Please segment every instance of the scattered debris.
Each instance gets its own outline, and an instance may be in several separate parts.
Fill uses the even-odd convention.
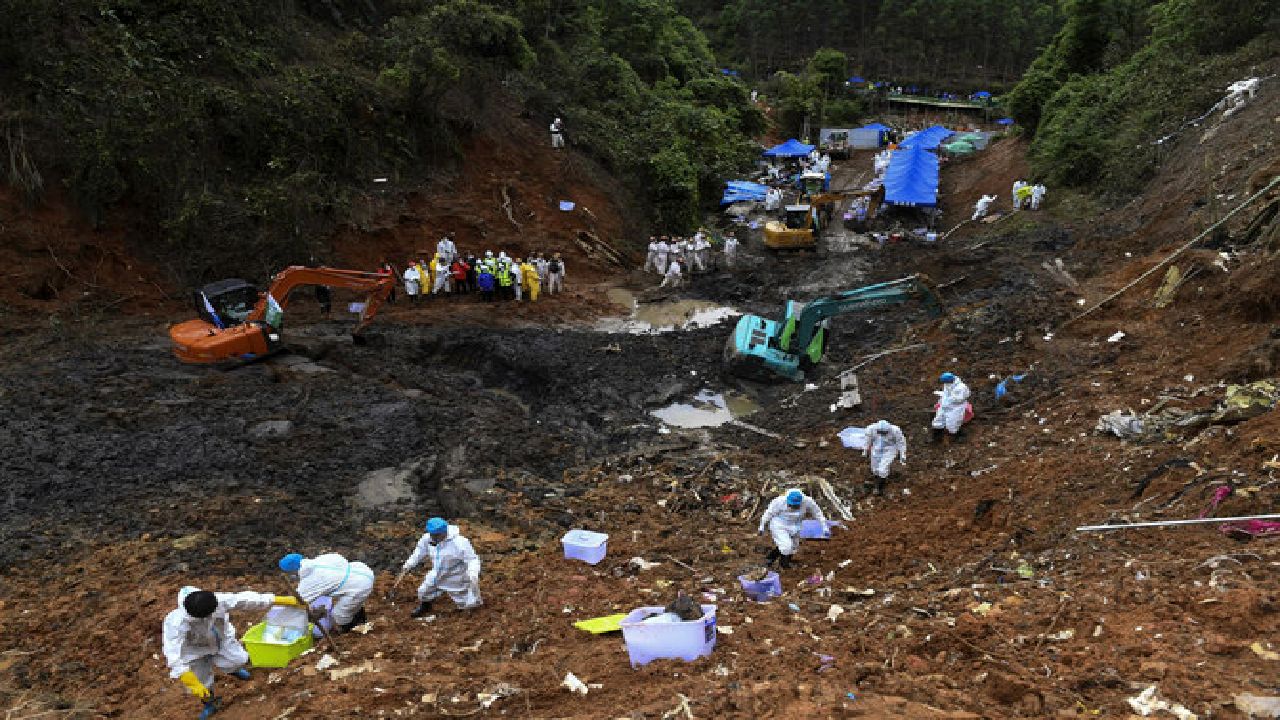
[[[1280,654],[1268,649],[1260,642],[1255,642],[1250,645],[1251,650],[1256,655],[1261,658],[1268,661],[1280,661]]]
[[[493,705],[497,700],[518,694],[520,689],[507,683],[503,682],[484,692],[477,693],[476,697],[482,708],[486,709]]]
[[[833,604],[828,608],[827,619],[833,623],[837,620],[837,618],[845,612],[844,608],[837,604]]]
[[[332,655],[325,653],[315,666],[315,671],[324,671],[339,664],[339,660]]]
[[[1129,706],[1141,716],[1146,717],[1159,710],[1165,710],[1173,714],[1180,720],[1197,720],[1198,716],[1180,704],[1173,703],[1160,699],[1156,696],[1157,686],[1151,685],[1138,695],[1127,699]]]
[[[637,556],[631,558],[628,562],[629,567],[637,571],[646,571],[663,564],[661,563],[648,561],[641,557]]]
[[[370,672],[376,672],[377,669],[372,660],[366,660],[365,662],[358,665],[335,669],[329,671],[329,677],[332,682],[349,676]]]
[[[1122,439],[1127,439],[1141,436],[1144,431],[1144,423],[1137,415],[1117,410],[1100,417],[1095,428],[1096,432],[1110,433]]]
[[[1233,700],[1235,708],[1253,718],[1280,718],[1280,696],[1262,696],[1246,693],[1236,694]]]
[[[561,685],[566,688],[571,692],[583,695],[587,695],[589,691],[587,686],[570,671],[566,675]]]

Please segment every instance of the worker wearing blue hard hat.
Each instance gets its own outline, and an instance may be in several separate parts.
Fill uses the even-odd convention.
[[[364,604],[372,591],[375,578],[373,571],[364,563],[349,561],[338,553],[328,553],[309,559],[298,553],[290,553],[279,559],[278,566],[282,571],[297,575],[298,581],[296,593],[301,600],[309,605],[319,598],[327,596],[332,600],[331,618],[335,631],[346,631],[367,621]]]
[[[946,432],[947,439],[958,434],[972,412],[969,402],[970,391],[967,385],[952,372],[943,372],[938,379],[943,386],[931,425],[935,438]]]
[[[460,529],[439,517],[432,517],[425,524],[425,533],[420,539],[411,555],[403,564],[402,573],[407,573],[429,557],[433,565],[418,589],[419,604],[410,615],[421,618],[430,612],[433,601],[446,592],[461,609],[470,609],[480,606],[482,602],[478,586],[481,563],[470,541],[460,533]]]
[[[792,559],[799,547],[801,527],[804,519],[809,516],[815,518],[825,527],[826,521],[825,516],[815,501],[807,496],[799,489],[793,489],[773,499],[762,516],[759,527],[759,534],[763,535],[767,527],[776,547],[766,554],[766,562],[770,565],[777,561],[783,569],[791,567]]]

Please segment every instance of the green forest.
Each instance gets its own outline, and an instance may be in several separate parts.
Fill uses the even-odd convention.
[[[176,271],[189,278],[226,272],[227,249],[250,247],[261,266],[307,260],[335,225],[350,220],[353,196],[375,176],[392,176],[400,187],[412,187],[463,161],[459,141],[482,126],[489,112],[516,110],[543,128],[557,114],[567,121],[571,142],[635,189],[657,226],[681,231],[693,223],[702,200],[719,192],[720,179],[753,160],[759,148],[749,139],[765,127],[743,84],[720,75],[704,35],[667,0],[269,0],[0,0],[0,68],[0,122],[9,154],[8,180],[35,200],[54,182],[63,186],[87,218],[100,223],[111,208],[125,203],[155,230],[154,254],[172,259]]]
[[[1113,195],[1132,193],[1151,175],[1168,149],[1160,140],[1207,111],[1224,96],[1226,87],[1257,63],[1274,56],[1280,41],[1280,5],[1271,0],[1166,0],[1162,3],[1136,0],[1068,0],[1064,4],[1064,26],[1030,66],[1021,82],[1005,99],[1005,106],[1032,139],[1031,160],[1036,175],[1056,185],[1088,187]]]
[[[515,114],[542,128],[556,115],[566,119],[571,144],[625,184],[657,230],[682,232],[719,196],[722,181],[750,167],[766,129],[793,134],[805,120],[850,123],[863,119],[868,108],[844,84],[849,74],[963,92],[984,87],[1005,94],[1004,105],[1031,139],[1035,173],[1053,183],[1127,191],[1148,176],[1161,151],[1152,141],[1211,106],[1231,78],[1222,73],[1275,51],[1277,3],[1266,0],[1062,0],[859,2],[776,0],[265,0],[0,0],[0,139],[6,152],[6,180],[34,202],[58,187],[92,223],[102,223],[113,208],[128,207],[150,255],[166,259],[185,280],[224,272],[228,249],[251,248],[259,267],[307,260],[337,225],[352,222],[354,199],[374,177],[388,176],[398,188],[422,187],[464,162],[462,143],[497,113]],[[752,87],[764,90],[776,112],[770,120],[749,100]]]
[[[1059,28],[1061,12],[1057,0],[1008,0],[999,3],[980,0],[892,0],[849,2],[845,0],[731,0],[722,3],[703,0],[679,0],[680,8],[707,32],[725,62],[753,77],[764,77],[780,70],[791,71],[803,64],[820,48],[830,48],[846,54],[851,71],[873,79],[958,90],[997,89],[1014,83]]]

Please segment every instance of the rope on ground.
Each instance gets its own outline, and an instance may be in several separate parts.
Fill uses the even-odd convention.
[[[1059,328],[1063,328],[1091,314],[1140,283],[1157,271],[1171,262],[1226,222],[1243,209],[1259,198],[1265,195],[1280,183],[1280,175],[1277,175],[1267,186],[1244,201],[1225,216],[1191,240],[1181,246],[1163,260],[1111,295],[1078,315],[1064,322]]]

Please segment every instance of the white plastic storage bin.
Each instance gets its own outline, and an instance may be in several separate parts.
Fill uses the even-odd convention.
[[[620,622],[631,665],[637,667],[658,659],[679,659],[688,662],[710,654],[716,643],[716,605],[702,604],[703,618],[691,621],[644,622],[653,615],[664,615],[664,608],[652,606],[635,609]]]
[[[606,556],[608,534],[578,529],[573,529],[566,533],[562,539],[566,559],[577,559],[593,565],[598,563]]]

